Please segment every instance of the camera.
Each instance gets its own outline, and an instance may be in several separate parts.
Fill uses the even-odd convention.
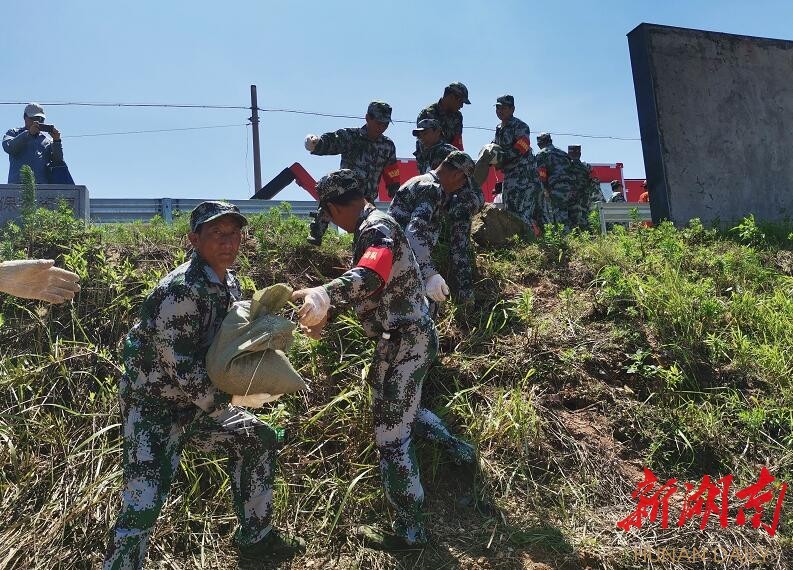
[[[39,123],[38,126],[39,130],[43,132],[52,133],[54,128],[54,125],[42,123]]]
[[[309,225],[309,235],[307,240],[311,245],[320,246],[324,235],[328,228],[329,221],[325,212],[322,206],[319,206],[316,211],[311,213],[312,220]]]

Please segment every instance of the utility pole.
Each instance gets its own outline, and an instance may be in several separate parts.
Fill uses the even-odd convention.
[[[254,176],[254,194],[262,188],[261,179],[260,148],[259,137],[259,122],[257,96],[256,85],[250,85],[251,95],[251,115],[250,119],[252,127],[253,139],[253,154]]]

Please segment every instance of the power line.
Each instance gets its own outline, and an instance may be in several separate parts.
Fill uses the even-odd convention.
[[[214,105],[190,104],[175,104],[153,103],[125,103],[95,102],[48,102],[40,104],[43,106],[76,106],[99,107],[133,107],[156,108],[187,108],[210,109],[235,109],[250,110],[250,106]],[[0,105],[26,105],[28,102],[0,102]]]
[[[132,107],[155,108],[177,108],[243,110],[250,110],[250,106],[222,105],[187,104],[147,103],[73,102],[50,102],[41,104],[45,106],[77,106],[100,107]],[[358,115],[338,114],[283,108],[265,108],[257,107],[258,111],[265,113],[283,113],[335,118],[363,120],[366,118]],[[621,137],[617,136],[574,133],[563,133],[550,131],[553,135],[562,136],[570,136],[593,139],[606,139],[624,141],[641,141],[639,137]],[[148,131],[134,131],[127,133],[102,133],[95,135],[72,135],[71,139],[81,136],[103,136],[107,134],[133,134],[149,132],[166,132],[170,130],[188,130],[206,128],[220,128],[224,126],[215,127],[193,127],[181,129],[168,129]],[[464,126],[465,129],[494,132],[495,128],[478,126]],[[27,102],[8,102],[2,101],[0,105],[25,105]],[[415,121],[401,120],[393,120],[394,123],[409,124],[413,125]],[[539,129],[540,133],[547,129]],[[227,126],[238,126],[236,125],[223,125]]]
[[[119,135],[170,132],[209,129],[213,129],[233,127],[246,126],[250,125],[250,123],[240,123],[236,124],[214,125],[177,128],[162,129],[144,130],[132,131],[114,132],[98,133],[71,135],[63,135],[62,138],[76,138]]]

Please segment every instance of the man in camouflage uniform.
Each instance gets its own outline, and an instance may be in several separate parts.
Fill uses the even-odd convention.
[[[442,132],[440,124],[437,119],[431,118],[419,120],[416,128],[412,132],[417,139],[417,151],[413,153],[416,158],[417,166],[419,174],[424,174],[438,167],[442,161],[451,152],[458,149],[450,143],[441,140]]]
[[[454,146],[459,150],[464,150],[462,137],[463,127],[463,117],[460,111],[464,104],[470,104],[467,87],[459,82],[454,82],[446,87],[442,98],[437,102],[430,105],[420,112],[417,118],[417,125],[424,119],[436,119],[440,125],[442,131],[441,140]],[[420,148],[417,142],[417,151]]]
[[[626,201],[623,188],[622,182],[619,180],[612,180],[610,184],[612,192],[612,195],[609,201],[610,203],[624,202]]]
[[[496,132],[492,142],[500,147],[498,168],[503,171],[502,197],[505,209],[519,217],[527,226],[531,227],[542,190],[540,184],[535,165],[535,160],[530,144],[530,130],[527,124],[514,116],[514,99],[510,94],[497,98],[496,113],[501,122],[496,128]]]
[[[392,140],[383,134],[391,121],[392,108],[388,103],[374,101],[369,104],[365,119],[366,123],[363,127],[342,129],[319,136],[311,134],[306,137],[305,144],[307,150],[315,155],[341,155],[340,168],[354,170],[364,182],[365,197],[373,203],[378,197],[378,187],[381,175],[384,179],[389,196],[393,196],[400,184],[399,165],[396,158],[395,146]]]
[[[568,145],[568,155],[571,161],[571,173],[574,179],[574,184],[578,197],[575,210],[576,218],[570,221],[572,224],[583,229],[589,229],[589,215],[596,196],[600,195],[600,185],[599,180],[595,177],[589,164],[581,161],[581,145]]]
[[[409,180],[398,190],[388,211],[405,231],[418,260],[427,288],[430,299],[436,302],[442,302],[448,293],[448,286],[433,265],[431,254],[439,239],[441,219],[444,215],[448,216],[452,226],[451,266],[459,287],[458,295],[463,303],[473,299],[472,272],[469,249],[470,218],[482,207],[481,189],[470,179],[474,165],[473,160],[466,154],[460,151],[454,151],[447,156],[437,169]]]
[[[232,303],[240,298],[239,281],[228,269],[235,262],[241,239],[241,228],[248,223],[236,206],[221,202],[203,202],[191,212],[189,239],[195,250],[190,259],[163,278],[143,302],[139,320],[128,333],[124,346],[125,372],[120,380],[119,395],[122,420],[124,485],[121,507],[104,563],[105,570],[129,570],[143,567],[149,538],[178,469],[182,450],[187,442],[203,451],[225,454],[230,458],[226,467],[232,487],[234,509],[240,523],[236,538],[242,557],[255,557],[296,552],[303,547],[301,539],[282,536],[271,527],[273,481],[278,440],[275,430],[239,406],[258,407],[264,402],[264,395],[231,396],[220,391],[211,384],[207,373],[205,355]]]
[[[471,253],[470,235],[473,217],[481,210],[484,204],[484,197],[480,186],[474,182],[473,178],[469,177],[465,185],[450,198],[445,210],[449,223],[449,234],[450,274],[453,278],[453,287],[456,297],[462,302],[468,303],[474,301],[473,284],[473,257]],[[418,138],[420,150],[415,153],[419,173],[424,174],[439,167],[441,163],[449,154],[457,149],[452,145],[440,140],[441,133],[440,125],[436,119],[422,119],[412,134]]]
[[[378,339],[368,379],[374,391],[373,414],[375,437],[386,496],[396,512],[392,534],[379,532],[370,527],[359,527],[359,532],[370,546],[387,550],[421,546],[428,541],[422,517],[424,494],[414,448],[413,437],[418,415],[431,419],[437,430],[445,431],[453,446],[456,442],[438,417],[427,410],[420,410],[421,392],[424,378],[438,350],[437,332],[428,311],[422,277],[412,249],[402,229],[392,217],[379,211],[365,199],[356,175],[347,169],[330,173],[319,180],[316,186],[321,206],[335,224],[354,235],[352,268],[338,278],[322,286],[296,291],[292,299],[305,301],[298,312],[302,329],[313,338],[319,338],[328,318],[330,306],[336,311],[350,306],[354,308],[368,337]],[[468,461],[475,461],[472,448]]]
[[[546,223],[561,224],[565,231],[569,231],[573,225],[573,221],[577,218],[576,207],[578,197],[571,172],[571,162],[567,153],[555,147],[549,133],[542,133],[536,138],[540,150],[536,156],[536,165],[539,178],[543,188],[544,198],[547,202],[547,207],[545,211]]]

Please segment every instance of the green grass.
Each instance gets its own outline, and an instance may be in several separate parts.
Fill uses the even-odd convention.
[[[765,544],[763,535],[751,528],[721,534],[715,528],[700,536],[690,532],[625,535],[614,523],[633,509],[630,493],[646,465],[660,477],[695,482],[732,473],[741,487],[753,481],[764,464],[780,479],[793,481],[793,408],[790,390],[793,354],[793,279],[784,261],[790,250],[789,228],[761,226],[749,219],[736,230],[720,233],[694,221],[687,227],[617,228],[607,236],[553,232],[530,244],[514,241],[497,250],[480,250],[477,256],[477,304],[470,308],[447,303],[438,320],[442,348],[425,384],[424,402],[479,448],[483,467],[475,487],[499,512],[457,505],[471,485],[439,450],[421,443],[419,453],[427,495],[428,525],[438,545],[422,555],[389,556],[364,550],[347,532],[356,524],[388,521],[388,506],[382,494],[371,428],[372,393],[365,379],[373,347],[352,315],[340,316],[320,342],[298,337],[289,355],[294,365],[311,382],[310,392],[284,398],[261,414],[286,432],[276,493],[276,525],[307,536],[309,554],[283,567],[327,566],[343,568],[530,567],[530,560],[555,568],[632,567],[630,547],[651,544]],[[83,289],[72,305],[54,307],[0,297],[0,525],[0,568],[98,567],[119,502],[121,448],[116,387],[120,372],[119,343],[133,322],[141,300],[162,276],[187,258],[186,219],[87,228],[63,211],[30,213],[21,224],[3,228],[0,254],[5,258],[50,256],[81,275]],[[237,568],[231,538],[235,525],[223,460],[188,450],[149,549],[151,566]],[[306,245],[307,224],[283,209],[252,217],[238,265],[246,293],[281,280],[297,286],[315,285],[338,274],[348,262],[350,238],[329,232],[319,250]],[[789,562],[791,517],[786,507],[773,550]]]

